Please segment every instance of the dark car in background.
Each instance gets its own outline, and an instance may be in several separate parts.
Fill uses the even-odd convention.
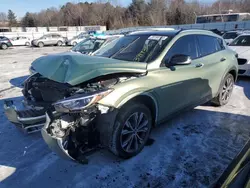
[[[0,36],[0,49],[4,49],[4,50],[11,46],[12,46],[12,44],[10,40],[6,37],[4,36]]]

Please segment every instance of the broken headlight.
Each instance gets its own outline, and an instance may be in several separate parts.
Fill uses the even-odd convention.
[[[82,94],[77,94],[71,97],[59,101],[55,103],[53,103],[54,108],[55,106],[56,111],[61,112],[79,111],[86,108],[86,107],[91,106],[91,105],[96,103],[109,94],[112,90],[110,89],[108,90],[103,91],[99,92],[90,94],[92,95]]]

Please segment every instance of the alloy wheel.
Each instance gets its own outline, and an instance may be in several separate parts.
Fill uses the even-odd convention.
[[[2,46],[2,50],[3,48],[4,50],[8,48],[9,47],[5,44],[2,44],[1,48]]]
[[[228,77],[225,82],[224,87],[223,85],[221,96],[221,100],[226,103],[229,99],[232,93],[233,88],[234,84],[234,82],[232,78],[230,77]]]
[[[130,153],[138,151],[145,143],[146,141],[148,131],[150,131],[149,126],[149,121],[145,114],[142,112],[136,112],[129,116],[126,120],[121,132],[120,141],[122,149],[127,152]]]

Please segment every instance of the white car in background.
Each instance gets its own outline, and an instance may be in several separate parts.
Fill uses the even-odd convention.
[[[31,43],[31,39],[27,37],[23,36],[20,36],[16,37],[10,38],[10,40],[14,47],[15,46],[30,46]]]
[[[248,34],[243,34],[234,39],[229,45],[230,48],[235,51],[238,55],[239,72],[239,76],[250,76],[250,33]]]
[[[82,33],[78,35],[69,40],[68,40],[64,43],[68,46],[74,46],[78,44],[80,42],[84,40],[88,37],[87,33]]]
[[[102,49],[102,47],[121,37],[125,36],[123,35],[106,35],[104,36],[91,37],[87,38],[79,43],[71,49],[71,52],[82,53],[82,54],[93,55],[98,51]]]

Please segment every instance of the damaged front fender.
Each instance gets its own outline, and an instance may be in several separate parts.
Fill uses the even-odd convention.
[[[98,104],[87,112],[82,113],[70,114],[72,113],[64,114],[58,118],[54,118],[50,112],[46,113],[46,121],[45,125],[42,129],[42,135],[45,141],[48,145],[51,150],[61,157],[65,159],[72,160],[82,163],[87,163],[87,157],[95,151],[109,146],[110,140],[112,133],[114,123],[118,110],[113,108],[107,107],[102,106]],[[67,120],[65,122],[65,116]]]

